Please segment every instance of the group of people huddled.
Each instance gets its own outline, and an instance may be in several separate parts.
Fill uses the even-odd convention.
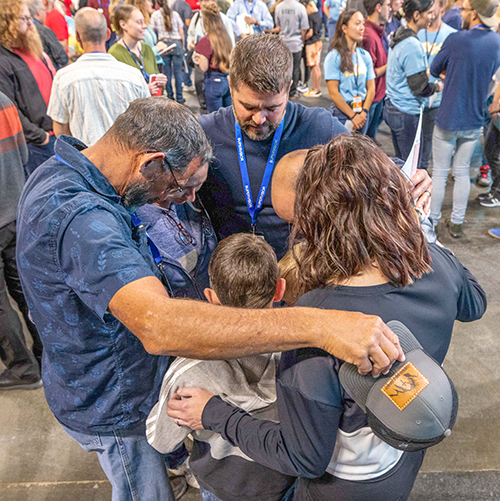
[[[450,435],[458,408],[452,382],[434,403],[439,409],[439,432],[411,435],[403,423],[389,438],[387,422],[380,423],[342,380],[349,367],[363,375],[358,384],[390,384],[413,369],[415,350],[432,361],[430,392],[449,348],[455,320],[471,323],[486,311],[486,295],[474,277],[435,237],[451,158],[456,182],[450,228],[451,236],[460,236],[469,190],[468,167],[484,123],[488,95],[492,93],[485,149],[493,174],[492,189],[481,201],[494,207],[500,191],[500,86],[489,85],[500,66],[500,35],[494,32],[497,0],[464,0],[462,32],[443,24],[444,4],[421,0],[390,1],[364,0],[361,10],[328,0],[322,5],[285,0],[270,8],[260,0],[236,0],[224,14],[214,0],[202,0],[194,16],[185,0],[128,0],[79,8],[74,17],[74,35],[81,54],[73,64],[65,40],[46,32],[41,18],[72,19],[74,4],[55,5],[46,0],[0,0],[0,356],[7,369],[0,375],[0,390],[43,388],[49,408],[71,438],[96,455],[113,488],[113,501],[178,499],[187,489],[184,473],[198,486],[203,501],[254,501],[407,500],[423,460],[426,448]],[[332,37],[324,68],[332,108],[305,107],[292,98],[298,92],[319,97],[322,13]],[[391,160],[373,140],[383,117],[390,127],[397,158]],[[404,165],[411,152],[422,113],[420,167],[408,177]],[[184,105],[183,91],[191,85],[191,67],[202,113],[198,118]],[[396,414],[427,395],[426,385],[387,394],[394,412],[399,392],[413,395]],[[34,341],[32,351],[27,347],[20,319],[10,304],[7,290],[17,303]],[[309,92],[300,76],[303,59],[314,84]],[[427,172],[432,150],[434,185]]]

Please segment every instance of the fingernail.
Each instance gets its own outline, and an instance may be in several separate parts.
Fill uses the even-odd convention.
[[[371,377],[376,378],[380,377],[380,372],[379,374],[373,376]]]
[[[390,369],[382,373],[384,376],[388,374],[389,374],[390,370]]]

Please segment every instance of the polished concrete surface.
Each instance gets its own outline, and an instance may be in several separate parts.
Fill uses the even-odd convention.
[[[480,206],[475,197],[481,190],[472,185],[464,238],[455,241],[441,227],[441,239],[473,273],[487,292],[489,304],[484,318],[472,324],[456,323],[451,347],[444,366],[456,384],[460,399],[460,408],[457,423],[451,436],[442,443],[429,450],[410,500],[446,501],[500,500],[500,363],[500,241],[489,236],[486,230],[500,226],[500,208],[487,209]],[[0,393],[0,501],[102,501],[111,499],[111,488],[99,465],[95,454],[86,453],[67,436],[50,411],[41,389],[34,391],[6,391]],[[387,153],[393,154],[389,130],[383,124],[378,138]],[[328,107],[330,103],[324,87],[324,97],[316,99],[301,99],[302,104]],[[451,210],[451,181],[443,209],[444,217],[448,217]],[[198,491],[192,489],[182,498],[187,501],[200,500]],[[186,93],[188,104],[196,111],[194,95]]]

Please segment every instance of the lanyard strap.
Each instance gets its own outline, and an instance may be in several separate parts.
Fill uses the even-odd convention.
[[[255,4],[257,0],[253,0],[252,5],[252,9],[249,11],[247,4],[248,3],[247,0],[244,0],[245,9],[250,16],[253,16],[253,12],[255,8]]]
[[[356,57],[356,63],[353,69],[353,75],[355,82],[356,91],[357,95],[360,95],[360,91],[358,85],[358,75],[356,75],[356,73],[357,71],[359,75],[359,54],[356,47],[355,51]]]
[[[439,35],[442,25],[441,26],[435,36],[434,40],[428,51],[427,50],[428,46],[429,47],[427,34],[428,36],[428,32],[429,31],[425,30],[426,50],[426,54],[429,60],[432,54],[432,48],[435,44]]]
[[[132,57],[133,59],[137,64],[145,79],[148,84],[150,79],[149,74],[146,72],[144,64],[142,55],[143,54],[139,53],[140,61],[138,60],[136,56],[130,49],[125,42],[123,38],[122,37],[122,41],[124,45]]]
[[[243,185],[248,212],[251,218],[253,230],[255,228],[258,214],[262,207],[267,190],[274,168],[278,150],[284,126],[284,118],[274,133],[271,150],[267,162],[266,167],[259,191],[256,203],[254,205],[251,189],[247,166],[241,129],[235,119],[235,132],[238,157]]]
[[[490,30],[492,29],[488,26],[484,24],[481,24],[477,25],[469,29],[483,29]]]

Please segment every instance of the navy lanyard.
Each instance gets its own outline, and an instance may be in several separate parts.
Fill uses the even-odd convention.
[[[357,52],[357,48],[355,49],[356,59],[356,64],[354,68],[353,69],[353,75],[355,82],[356,91],[357,95],[360,95],[361,93],[358,87],[358,77],[356,74],[357,71],[359,75],[359,53]]]
[[[146,72],[141,52],[140,55],[140,61],[138,60],[136,56],[129,48],[125,42],[123,38],[122,37],[122,41],[124,45],[132,57],[134,61],[138,64],[139,68],[143,75],[147,83],[149,83],[150,77],[149,79],[149,74]]]
[[[251,16],[253,15],[254,7],[255,9],[255,4],[257,0],[253,0],[252,7],[251,11],[248,10],[247,4],[247,0],[244,0],[245,10],[246,8],[247,13]]]
[[[428,42],[428,37],[427,39],[428,32],[429,31],[425,30],[426,50],[426,54],[429,62],[429,60],[432,54],[432,48],[435,44],[439,35],[442,24],[441,26],[437,32],[433,42],[428,52],[427,49],[429,47]]]
[[[255,230],[258,214],[262,207],[267,190],[274,168],[278,150],[284,126],[284,118],[274,133],[271,150],[269,154],[266,167],[259,191],[256,203],[254,205],[251,189],[247,166],[241,129],[235,119],[235,132],[238,157],[243,185],[248,212],[251,218],[253,231]]]

